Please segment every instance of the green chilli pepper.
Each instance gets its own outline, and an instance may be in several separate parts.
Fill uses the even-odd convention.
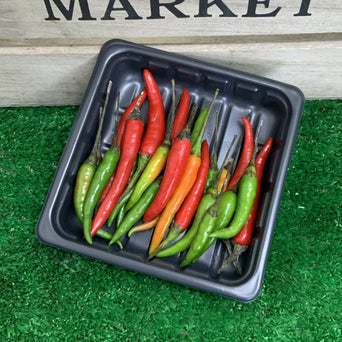
[[[218,172],[217,160],[218,142],[218,114],[216,114],[215,127],[214,140],[214,144],[212,156],[210,160],[209,169],[208,171],[206,183],[204,191],[205,193],[212,187],[215,182]]]
[[[93,158],[93,156],[89,156],[85,162],[81,166],[78,171],[74,191],[74,206],[76,214],[78,218],[81,223],[83,222],[84,214],[84,204],[87,193],[96,170],[96,166],[97,162],[96,158]]]
[[[213,231],[219,230],[225,228],[231,220],[234,214],[236,206],[237,197],[236,192],[231,190],[232,191],[227,191],[223,193],[218,205],[218,213],[217,217]],[[212,237],[206,236],[202,249],[198,252],[198,257],[193,260],[192,262],[196,261],[205,251],[207,251],[216,240],[216,238]]]
[[[254,200],[256,196],[257,184],[256,170],[254,165],[249,165],[246,170],[240,181],[237,198],[236,210],[232,221],[227,228],[216,231],[209,235],[215,238],[228,239],[233,237],[239,232],[246,222],[248,218],[252,208]]]
[[[124,210],[124,214],[126,211],[126,204],[128,201],[134,189],[133,187],[129,192],[128,191],[120,201],[121,202],[117,204],[112,212],[109,217],[107,223],[109,227],[112,225],[115,219],[120,214],[121,210]]]
[[[76,177],[76,181],[74,189],[74,208],[77,216],[80,222],[83,223],[84,213],[84,206],[87,194],[97,168],[102,159],[101,154],[101,134],[104,116],[104,111],[102,107],[100,107],[99,118],[99,122],[96,137],[91,151],[89,155],[80,167]]]
[[[99,165],[95,173],[87,194],[86,199],[84,205],[84,214],[83,223],[84,235],[87,241],[90,243],[92,242],[91,231],[91,225],[93,213],[96,205],[100,197],[103,190],[114,172],[120,157],[119,147],[117,143],[111,145],[111,147],[105,154],[102,161]],[[117,142],[117,138],[113,140]]]
[[[231,220],[234,214],[236,206],[237,197],[235,192],[233,191],[227,191],[225,192],[224,192],[218,206],[218,216],[215,228],[215,230],[220,230],[227,226],[228,224]]]
[[[214,204],[210,207],[204,215],[198,228],[197,233],[192,241],[188,251],[184,259],[179,266],[184,267],[188,265],[195,260],[197,260],[208,238],[210,233],[214,230],[217,218],[217,211],[218,203],[217,199]]]
[[[112,234],[103,229],[99,229],[97,233],[96,232],[96,236],[97,236],[106,240],[111,240],[112,236]]]
[[[204,107],[198,116],[193,126],[191,134],[191,142],[194,143],[197,139],[198,136],[200,132],[208,112],[208,107]]]
[[[110,244],[116,243],[123,236],[141,219],[144,214],[146,210],[150,205],[155,197],[159,188],[160,182],[160,178],[158,178],[152,182],[143,194],[138,201],[127,213],[122,222],[118,227],[114,233],[112,239],[110,240]]]
[[[110,240],[109,241],[112,239],[113,235],[105,230],[101,228],[96,232],[96,236],[97,236],[106,240]],[[121,241],[118,241],[116,242],[120,249],[124,248],[123,247]]]
[[[121,224],[123,219],[124,219],[126,211],[125,206],[126,205],[122,205],[117,216],[117,222],[116,220],[117,224],[116,222],[117,227],[121,225],[119,224]]]
[[[210,167],[209,171],[208,169],[208,174],[206,183],[205,188],[205,192],[207,192],[214,183],[217,175],[218,171]]]

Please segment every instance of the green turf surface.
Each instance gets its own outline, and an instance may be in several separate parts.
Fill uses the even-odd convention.
[[[123,269],[71,253],[45,246],[35,237],[35,226],[77,111],[77,107],[0,108],[0,262],[0,341],[341,341],[342,294],[341,259],[341,211],[342,195],[341,160],[342,100],[310,101],[306,103],[285,186],[267,266],[261,295],[252,303],[244,304],[209,293],[189,288]]]

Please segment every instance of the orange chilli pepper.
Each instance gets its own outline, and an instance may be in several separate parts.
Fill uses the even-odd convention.
[[[204,133],[213,105],[218,93],[217,89],[215,94],[200,132],[193,145],[183,173],[174,191],[166,205],[162,211],[159,219],[154,231],[150,245],[149,252],[149,258],[154,257],[163,247],[161,244],[166,232],[170,225],[173,219],[195,182],[197,177],[197,174],[201,164],[201,152],[202,140]]]

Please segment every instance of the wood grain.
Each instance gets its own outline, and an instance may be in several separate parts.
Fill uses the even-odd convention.
[[[0,106],[47,105],[60,105],[79,104],[87,84],[101,46],[106,40],[118,38],[150,46],[264,76],[295,85],[301,88],[307,98],[342,98],[342,24],[342,2],[338,0],[284,0],[257,1],[253,0],[217,0],[207,9],[200,8],[200,0],[169,1],[131,0],[127,1],[95,0],[1,0],[0,9]],[[156,9],[158,3],[178,3],[172,7],[161,6]],[[127,4],[133,8],[128,12]]]
[[[200,11],[200,0],[187,0],[174,7],[186,17],[180,18],[164,5],[157,8],[160,18],[150,19],[152,12],[151,5],[154,1],[144,0],[128,0],[139,19],[128,15],[127,8],[117,1],[110,7],[110,0],[58,0],[67,10],[73,2],[71,20],[67,20],[53,0],[33,0],[29,1],[15,0],[1,0],[0,23],[0,39],[12,39],[59,38],[73,39],[73,38],[106,40],[116,38],[140,40],[143,44],[151,44],[164,43],[166,38],[175,40],[171,43],[184,43],[184,38],[188,43],[197,37],[221,37],[259,35],[271,36],[276,35],[331,33],[341,32],[342,5],[340,0],[322,0],[318,1],[302,0],[269,0],[267,5],[267,1],[245,0],[222,0],[215,3],[221,3],[221,8],[217,5],[210,6],[205,12],[205,16],[199,17]],[[84,17],[79,3],[87,3],[91,20],[78,20]],[[254,12],[257,17],[246,16],[249,8],[255,3],[255,8]],[[51,10],[56,20],[46,20],[49,16],[46,4],[50,4]],[[112,20],[104,20],[107,7],[116,9],[109,13]],[[307,2],[307,10],[299,17],[300,9]],[[228,8],[233,16],[225,16],[223,8]],[[171,3],[175,1],[158,1],[162,3]],[[274,13],[273,17],[261,16]]]
[[[153,46],[163,50],[182,54],[191,57],[263,76],[292,84],[300,88],[308,99],[321,98],[342,98],[342,81],[340,76],[342,69],[342,41],[328,41],[326,42],[304,42],[240,44],[223,44],[163,45]],[[101,46],[59,46],[57,47],[22,47],[0,48],[0,106],[47,105],[68,105],[80,103]]]

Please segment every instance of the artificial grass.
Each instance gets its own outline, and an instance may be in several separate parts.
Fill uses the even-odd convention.
[[[35,235],[35,226],[77,111],[76,107],[0,108],[0,194],[0,261],[0,341],[240,341],[342,341],[340,322],[342,297],[341,256],[341,227],[342,179],[340,169],[341,156],[342,100],[319,100],[306,103],[285,185],[261,294],[253,303],[244,304],[209,293],[193,289],[123,269],[71,253],[45,246],[38,241]]]

